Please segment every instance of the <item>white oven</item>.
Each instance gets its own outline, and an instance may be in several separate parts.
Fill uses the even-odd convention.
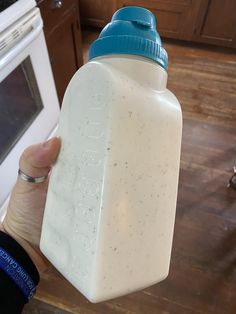
[[[15,182],[17,174],[19,157],[24,149],[31,144],[43,141],[55,132],[57,125],[59,113],[59,105],[52,73],[44,37],[43,30],[43,25],[39,10],[34,0],[19,0],[0,14],[0,218],[4,211],[9,194]]]

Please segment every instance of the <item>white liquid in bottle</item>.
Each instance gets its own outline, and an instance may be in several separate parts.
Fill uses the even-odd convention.
[[[112,21],[99,38],[104,42],[95,41],[90,51],[91,60],[74,75],[67,89],[63,102],[59,125],[59,135],[62,140],[62,148],[51,175],[44,217],[40,248],[53,265],[80,291],[92,302],[98,302],[126,294],[149,286],[162,280],[168,275],[175,216],[180,156],[182,118],[180,106],[175,96],[166,88],[167,74],[165,67],[167,62],[165,53],[155,29],[155,18],[146,8],[126,7],[115,13]],[[142,43],[149,31],[154,38],[148,58],[145,51],[137,49],[137,39],[122,38],[126,30],[140,35]],[[112,41],[124,40],[111,47],[118,50],[111,54],[103,51],[107,48],[110,53],[111,32],[115,32]],[[136,48],[136,54],[129,52],[133,44]],[[128,48],[125,44],[125,40],[130,40]],[[118,29],[122,35],[117,37]]]

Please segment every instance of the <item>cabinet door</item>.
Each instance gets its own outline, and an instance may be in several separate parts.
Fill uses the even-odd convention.
[[[133,5],[140,6],[144,7],[150,10],[156,15],[157,21],[157,27],[158,31],[162,36],[166,37],[182,39],[190,40],[194,32],[196,20],[201,2],[202,1],[196,0],[158,0],[154,1],[148,0],[117,0],[118,7]]]
[[[48,49],[50,59],[55,81],[59,99],[60,103],[62,102],[63,96],[66,88],[70,80],[79,67],[83,64],[82,53],[82,45],[80,27],[77,18],[77,11],[74,7],[64,18],[61,24],[59,24],[57,28],[46,38]]]
[[[44,31],[49,54],[56,87],[60,103],[61,103],[66,88],[71,78],[78,69],[83,64],[82,51],[82,45],[79,15],[78,0],[43,0],[38,2],[38,5],[40,9],[44,24]]]
[[[232,47],[236,47],[236,0],[201,0],[201,6],[199,12],[198,20],[197,25],[194,36],[194,40],[203,42],[217,44]]]
[[[80,0],[79,2],[80,6],[81,18],[81,23],[87,25],[95,26],[98,27],[102,27],[106,25],[110,20],[113,13],[116,9],[116,5],[115,0]]]

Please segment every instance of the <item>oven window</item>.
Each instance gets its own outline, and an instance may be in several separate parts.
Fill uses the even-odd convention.
[[[20,138],[22,135],[31,124],[43,108],[42,102],[31,62],[28,56],[24,61],[7,76],[0,84],[0,164],[1,164],[9,152]]]

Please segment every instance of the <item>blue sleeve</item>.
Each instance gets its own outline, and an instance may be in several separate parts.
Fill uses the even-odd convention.
[[[16,314],[21,313],[24,306],[30,299],[33,295],[39,282],[39,274],[36,267],[29,256],[21,246],[12,238],[4,232],[0,232],[0,312],[3,313]]]

